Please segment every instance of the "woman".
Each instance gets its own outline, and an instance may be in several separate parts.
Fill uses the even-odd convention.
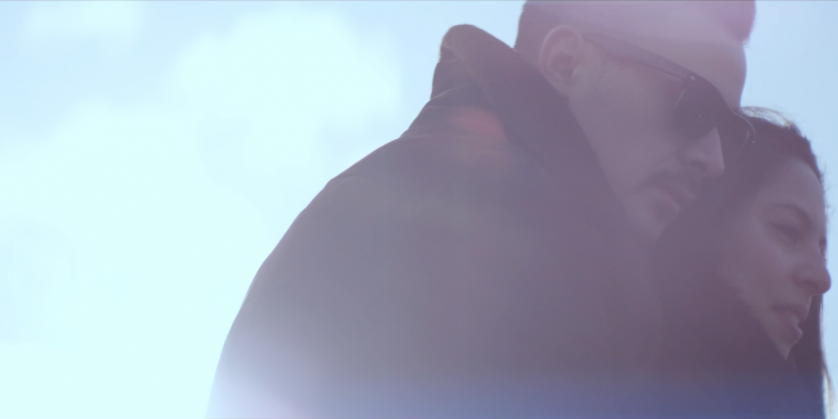
[[[653,272],[662,303],[663,340],[656,367],[659,414],[663,416],[723,417],[824,417],[823,384],[826,372],[821,345],[821,296],[831,285],[825,262],[826,222],[822,177],[809,143],[792,124],[765,110],[748,110],[748,118],[758,133],[755,140],[698,199],[664,232],[653,260]]]

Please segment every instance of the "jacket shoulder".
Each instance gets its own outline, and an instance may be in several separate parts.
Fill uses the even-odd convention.
[[[376,405],[376,414],[403,414],[405,407],[424,399],[425,407],[411,406],[410,414],[431,415],[463,409],[473,415],[499,407],[485,401],[485,394],[497,394],[500,405],[535,414],[548,412],[599,409],[603,400],[587,400],[608,385],[596,373],[604,368],[604,321],[596,305],[582,296],[595,297],[594,284],[568,256],[551,225],[555,209],[547,178],[531,160],[509,143],[479,135],[409,131],[400,139],[385,145],[330,182],[297,219],[258,272],[224,347],[213,394],[231,394],[230,388],[246,386],[280,395],[320,414],[349,414],[348,404],[332,409],[317,402],[324,397],[351,398],[364,407],[358,415],[371,414],[370,406]],[[501,395],[523,380],[535,386],[531,394],[513,402]],[[493,382],[476,400],[452,395]],[[546,391],[568,397],[535,396]],[[391,394],[401,385],[406,393]],[[453,408],[448,402],[470,404]],[[379,400],[392,399],[392,407]]]

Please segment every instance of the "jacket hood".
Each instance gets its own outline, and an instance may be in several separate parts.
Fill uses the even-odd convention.
[[[542,169],[555,177],[564,193],[570,194],[567,200],[584,206],[583,211],[602,227],[606,237],[617,235],[625,225],[625,214],[611,189],[596,157],[581,128],[571,113],[566,100],[559,95],[537,69],[506,44],[475,26],[459,25],[451,28],[443,38],[439,62],[434,77],[431,103],[446,100],[456,90],[459,96],[470,96],[473,105],[486,107],[496,114],[504,127],[510,141],[526,150],[537,162]]]

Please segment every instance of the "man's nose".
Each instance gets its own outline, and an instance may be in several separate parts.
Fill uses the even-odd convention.
[[[689,168],[697,175],[704,178],[712,178],[720,176],[723,172],[725,168],[720,136],[717,129],[713,129],[706,135],[699,139],[685,145],[683,150],[682,157]]]

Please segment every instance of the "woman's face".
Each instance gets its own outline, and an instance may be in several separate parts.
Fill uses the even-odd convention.
[[[825,264],[826,226],[825,205],[822,187],[811,169],[802,161],[794,160],[785,164],[766,185],[722,226],[718,247],[721,251],[720,270],[722,277],[734,286],[783,356],[787,358],[792,347],[803,336],[800,324],[807,316],[814,296],[824,293],[830,288],[831,280]]]

